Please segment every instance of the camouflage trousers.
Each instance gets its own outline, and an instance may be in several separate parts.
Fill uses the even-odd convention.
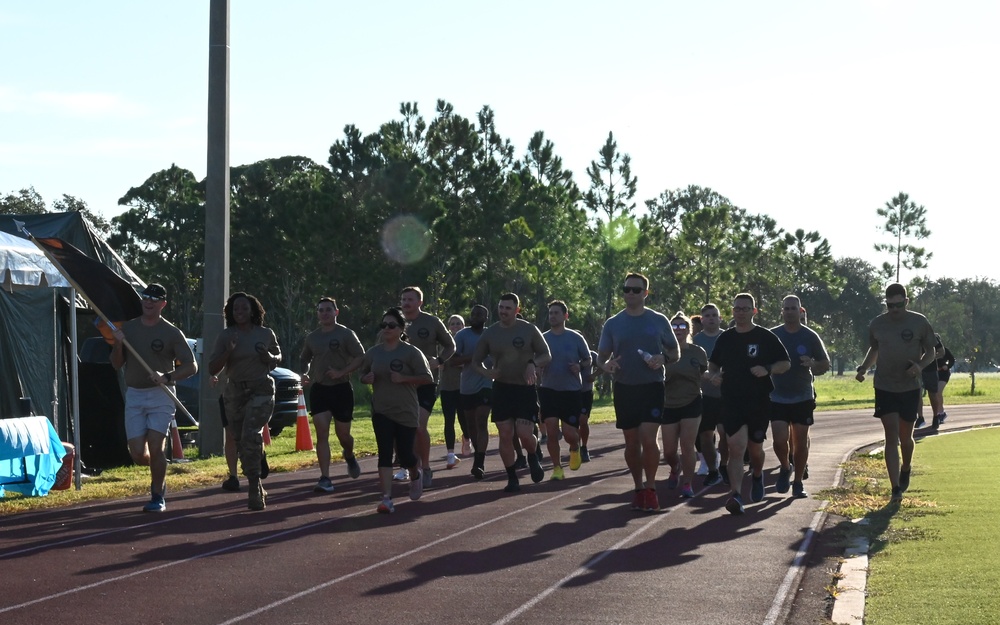
[[[247,478],[260,477],[263,446],[262,431],[267,425],[274,409],[274,381],[268,375],[261,379],[245,382],[230,381],[226,386],[223,394],[226,416],[232,428],[243,473]]]

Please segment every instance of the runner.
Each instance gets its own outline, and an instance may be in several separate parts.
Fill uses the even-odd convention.
[[[667,365],[665,373],[664,415],[661,430],[663,444],[664,460],[671,469],[667,484],[671,490],[681,486],[680,495],[685,498],[694,498],[693,482],[696,462],[695,441],[698,435],[702,409],[701,379],[707,368],[707,357],[703,348],[692,343],[690,336],[691,321],[679,311],[671,320],[671,328],[681,349],[679,361]],[[681,451],[679,459],[677,451],[679,442]]]
[[[460,403],[469,433],[474,452],[473,466],[470,472],[475,479],[483,479],[485,475],[485,458],[489,440],[488,421],[491,409],[491,397],[493,381],[477,372],[470,364],[477,345],[489,319],[489,310],[484,306],[477,304],[470,310],[469,325],[455,336],[456,346],[456,354],[449,361],[461,367],[460,390]],[[492,360],[488,360],[487,364],[492,368]]]

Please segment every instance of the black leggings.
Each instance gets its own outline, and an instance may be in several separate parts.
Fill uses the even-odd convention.
[[[444,418],[444,434],[447,449],[453,450],[456,443],[456,435],[455,422],[457,417],[463,436],[467,436],[463,415],[460,411],[460,391],[456,390],[452,391],[446,390],[440,392],[441,407]]]
[[[378,450],[378,467],[392,467],[394,450],[401,467],[407,468],[416,467],[417,459],[413,451],[417,428],[402,425],[379,413],[373,413],[371,419]]]

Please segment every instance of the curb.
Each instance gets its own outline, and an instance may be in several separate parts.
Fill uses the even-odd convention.
[[[832,623],[839,625],[862,625],[864,620],[868,562],[869,542],[864,538],[859,537],[845,550],[844,561],[841,565],[840,570],[841,577],[837,583],[837,592],[831,617]],[[868,525],[867,518],[854,521],[860,525]]]

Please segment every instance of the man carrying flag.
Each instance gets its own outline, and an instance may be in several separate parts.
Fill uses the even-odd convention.
[[[175,413],[175,403],[165,387],[197,373],[197,363],[184,335],[177,327],[161,317],[161,313],[166,304],[166,290],[161,284],[151,283],[142,292],[142,315],[129,320],[113,331],[114,343],[111,355],[111,363],[116,370],[125,365],[125,378],[127,387],[125,405],[125,426],[130,455],[137,465],[149,465],[151,473],[151,501],[142,508],[147,512],[161,512],[165,510],[165,479],[167,460],[165,453],[165,440]],[[123,349],[126,340],[131,348],[130,352]],[[181,365],[174,369],[175,362]]]

